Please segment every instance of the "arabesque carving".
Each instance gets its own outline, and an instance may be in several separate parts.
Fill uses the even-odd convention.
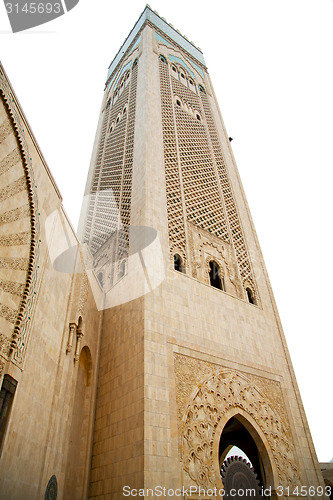
[[[0,269],[9,269],[27,271],[28,269],[29,264],[29,260],[26,258],[16,258],[0,257]]]
[[[246,376],[250,379],[249,380],[263,391],[268,400],[274,407],[277,411],[283,422],[285,427],[287,436],[291,438],[291,434],[288,416],[284,402],[280,383],[276,381],[250,374]]]
[[[193,394],[193,385],[190,399],[183,411],[183,416],[181,426],[183,467],[188,476],[198,485],[206,488],[215,486],[214,466],[213,445],[218,424],[227,411],[238,408],[246,412],[256,422],[268,441],[276,466],[279,477],[279,484],[286,486],[294,486],[300,483],[300,476],[296,461],[294,448],[289,430],[282,421],[281,417],[266,396],[257,386],[241,373],[230,370],[222,370],[213,364],[213,369],[208,377],[201,383],[196,383],[197,388]],[[176,355],[176,364],[177,392],[180,388],[183,396],[188,394],[190,390],[188,383],[200,373],[202,377],[207,377],[208,363]],[[183,379],[179,381],[180,369],[183,373]],[[178,405],[181,399],[177,393],[177,399]],[[195,368],[197,375],[190,374]],[[185,369],[187,364],[187,374],[184,379]]]
[[[8,356],[10,351],[11,343],[10,339],[5,335],[1,333],[0,334],[0,353],[2,353],[6,356]]]
[[[12,151],[0,161],[0,175],[1,175],[9,170],[14,165],[20,162],[21,160],[20,154],[18,149],[15,149]]]
[[[82,276],[81,283],[79,300],[78,309],[78,314],[81,315],[83,314],[84,310],[87,300],[88,297],[89,283],[87,274],[84,272]]]

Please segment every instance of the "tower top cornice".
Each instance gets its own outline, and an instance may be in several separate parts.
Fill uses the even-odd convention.
[[[149,23],[161,31],[189,54],[202,65],[206,66],[202,51],[191,42],[183,35],[163,18],[159,16],[157,12],[152,10],[148,3],[137,21],[108,68],[108,73],[107,80],[109,78],[132,43],[135,38],[145,25]]]

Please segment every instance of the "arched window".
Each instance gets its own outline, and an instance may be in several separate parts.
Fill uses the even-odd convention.
[[[184,273],[184,268],[183,261],[180,255],[178,254],[174,254],[174,269],[179,272]]]
[[[221,279],[219,271],[219,267],[214,261],[210,261],[209,264],[210,269],[209,271],[210,285],[218,289],[223,290],[224,290],[224,288],[223,279]]]
[[[206,94],[206,92],[203,86],[201,85],[199,85],[199,90],[205,94]]]
[[[106,109],[108,109],[111,103],[111,98],[109,98],[106,105]]]
[[[248,287],[247,286],[246,291],[248,300],[250,304],[252,304],[256,305],[256,301],[253,291]]]
[[[180,68],[179,79],[179,81],[186,85],[187,87],[188,83],[187,80],[187,76],[185,72],[182,68]]]
[[[134,68],[138,63],[138,59],[134,59],[136,60],[133,62],[133,64],[132,68]]]
[[[161,61],[165,63],[166,65],[167,63],[167,62],[166,58],[162,55],[159,56],[159,57]]]
[[[176,104],[180,107],[181,106],[181,102],[178,98],[176,101]]]

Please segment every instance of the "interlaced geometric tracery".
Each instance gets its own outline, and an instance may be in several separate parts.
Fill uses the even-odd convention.
[[[174,249],[181,249],[186,261],[186,222],[190,222],[226,242],[232,243],[244,291],[244,297],[246,297],[245,288],[249,290],[253,299],[252,303],[257,303],[257,290],[250,260],[228,173],[224,161],[220,142],[212,114],[208,97],[202,86],[196,85],[192,77],[188,77],[182,69],[178,70],[173,63],[170,68],[165,58],[159,58],[164,152],[167,199],[170,254],[174,254]]]
[[[250,285],[255,296],[257,294],[251,265],[246,245],[233,194],[228,174],[223,157],[220,143],[207,96],[205,92],[200,92],[201,99],[207,124],[220,180],[223,193],[225,206],[228,216],[228,222],[230,227],[232,239],[236,254],[239,270],[243,284],[246,280]]]
[[[129,231],[131,199],[133,155],[137,77],[138,65],[133,63],[131,72],[127,71],[122,77],[107,102],[105,108],[92,183],[85,227],[84,241],[88,243],[93,255],[107,243],[113,235],[113,240],[111,246],[113,254],[108,257],[112,263],[118,262],[118,267],[122,264],[122,259],[128,257]]]
[[[185,201],[187,216],[187,220],[229,242],[229,238],[223,206],[220,194],[217,188],[217,181],[204,123],[194,115],[192,116],[176,104],[175,109],[177,136]],[[184,102],[202,113],[200,101],[197,95],[174,78],[172,80],[173,93],[180,96]]]
[[[170,248],[172,254],[174,248],[181,249],[186,263],[185,234],[184,218],[182,204],[182,198],[180,186],[180,179],[177,150],[175,124],[174,126],[173,107],[170,79],[168,65],[159,59],[162,111],[162,117],[163,137],[166,181],[167,206],[168,212],[168,224]]]

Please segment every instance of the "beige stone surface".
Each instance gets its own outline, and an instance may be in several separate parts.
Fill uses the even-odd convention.
[[[330,463],[320,463],[321,472],[322,472],[325,484],[325,486],[327,489],[327,493],[332,499],[333,491],[333,462],[328,462]]]
[[[33,283],[33,301],[29,306],[25,336],[21,344],[22,358],[15,358],[15,352],[6,350],[1,336],[2,377],[8,375],[18,382],[10,414],[1,445],[0,468],[1,473],[0,497],[9,500],[44,498],[46,487],[51,476],[55,473],[58,483],[58,498],[65,498],[64,489],[70,485],[73,498],[83,498],[87,491],[90,465],[94,403],[98,361],[100,326],[100,314],[96,309],[94,300],[87,286],[83,310],[83,335],[77,359],[74,363],[76,336],[71,351],[66,353],[69,330],[70,314],[74,314],[76,324],[80,310],[72,311],[74,279],[82,280],[82,273],[76,276],[69,272],[61,272],[54,267],[49,251],[50,247],[56,248],[64,234],[57,234],[56,226],[52,227],[47,222],[52,214],[57,213],[72,234],[71,239],[77,241],[61,205],[61,198],[18,103],[15,97],[11,104],[12,119],[1,100],[1,130],[7,127],[7,136],[1,144],[1,154],[0,163],[2,192],[23,175],[22,156],[14,131],[16,126],[25,142],[25,150],[29,155],[33,172],[38,204],[36,215],[38,219],[38,249],[33,262],[37,270],[37,281]],[[29,255],[29,239],[26,244],[14,241],[14,246],[1,245],[1,303],[9,308],[12,291],[4,283],[26,284]],[[30,214],[22,211],[22,217],[11,216],[13,222],[6,222],[5,215],[28,204],[26,181],[17,192],[12,190],[9,196],[2,196],[0,207],[0,240],[11,234],[15,236],[25,231],[31,236]],[[2,315],[1,322],[2,334],[12,341],[13,325]],[[75,465],[76,485],[72,476],[68,479],[69,464]],[[1,69],[2,81],[12,93],[9,83]],[[23,303],[12,297],[12,303],[17,309]],[[80,401],[86,402],[83,409]]]
[[[226,292],[214,289],[209,284],[203,250],[196,277],[191,276],[191,268],[187,268],[185,275],[169,269],[169,254],[165,172],[163,153],[161,103],[157,56],[171,54],[180,58],[184,57],[180,50],[156,42],[154,29],[146,28],[142,34],[142,54],[139,58],[137,115],[134,156],[131,224],[156,228],[164,257],[165,278],[159,286],[148,293],[140,300],[104,313],[103,335],[119,343],[122,330],[123,339],[122,364],[114,365],[114,352],[118,353],[118,347],[102,349],[103,364],[108,364],[109,371],[103,375],[103,383],[111,386],[113,391],[106,400],[104,391],[97,403],[97,414],[102,413],[108,399],[110,407],[117,408],[118,404],[114,383],[121,369],[124,397],[131,388],[130,375],[135,372],[144,385],[140,398],[140,415],[143,410],[143,430],[141,420],[135,423],[142,456],[137,475],[130,475],[128,466],[133,463],[133,451],[136,447],[132,429],[125,442],[122,432],[114,437],[111,446],[112,465],[98,454],[94,463],[96,481],[91,490],[91,498],[119,498],[122,486],[155,488],[158,484],[171,488],[197,484],[184,468],[184,416],[196,392],[210,377],[233,373],[247,381],[248,387],[254,387],[281,426],[281,443],[264,435],[270,432],[259,420],[258,429],[271,464],[271,485],[323,485],[322,480],[272,293],[255,233],[237,171],[214,97],[209,77],[205,74],[205,82],[196,74],[199,83],[204,83],[220,137],[226,164],[252,265],[260,302],[257,306],[247,303],[239,288],[230,281]],[[209,255],[218,258],[218,245],[215,237],[210,236],[194,227],[192,237],[194,250],[200,259],[199,242],[210,241]],[[103,416],[99,419],[104,429],[96,431],[96,439],[101,440],[112,432],[114,422]],[[137,357],[129,356],[128,331],[132,339],[141,338],[140,347],[144,351]],[[252,421],[249,413],[236,398],[234,402],[234,412]],[[188,359],[188,371],[177,372],[176,359]],[[216,454],[216,444],[223,429],[221,413],[212,450]],[[212,484],[221,485],[216,456]],[[132,317],[134,323],[124,328],[124,316],[131,316],[134,303],[136,312]],[[282,442],[287,446],[290,468],[283,459]],[[221,259],[231,260],[228,244],[223,244],[225,249]],[[118,415],[118,425],[125,426],[123,419],[127,409],[123,409]],[[128,283],[135,282],[135,272],[128,268]],[[150,267],[153,263],[145,261],[148,275]]]
[[[109,253],[120,247],[120,238],[116,233],[111,243],[101,238],[100,254],[90,255],[79,242],[62,207],[60,195],[17,100],[2,69],[1,76],[13,98],[11,119],[4,105],[0,110],[0,293],[1,380],[7,374],[18,382],[0,451],[0,497],[11,500],[44,498],[49,479],[56,475],[59,500],[121,499],[124,487],[143,488],[222,487],[219,462],[227,453],[219,447],[229,423],[237,421],[251,436],[259,453],[263,482],[274,491],[293,486],[318,487],[324,485],[262,255],[207,69],[176,43],[149,22],[138,36],[138,43],[126,51],[106,85],[86,191],[90,196],[97,187],[109,185],[99,172],[110,172],[115,163],[120,172],[113,187],[119,202],[118,212],[109,212],[88,196],[80,219],[80,238],[98,237],[100,215],[114,217],[120,230],[129,230],[125,274],[119,277],[118,261],[108,264]],[[15,183],[24,175],[28,178],[30,172],[34,179],[33,193],[36,204],[36,232],[27,212],[10,212],[27,206],[29,198],[28,184]],[[222,291],[209,285],[209,261],[218,263],[225,287]],[[129,106],[116,133],[112,99],[115,106]],[[35,272],[24,304],[22,286],[27,283],[29,261]],[[173,253],[183,256],[185,273],[173,270]],[[154,229],[155,239],[149,242],[144,230],[131,233],[128,225]],[[27,233],[21,245],[6,241],[7,234]],[[118,134],[123,153],[111,150],[113,132]],[[10,306],[16,313],[22,305],[22,322],[10,321]],[[95,274],[101,269],[108,274],[104,291]],[[15,323],[21,348],[11,347]],[[36,238],[36,254],[29,253],[30,238]],[[256,304],[249,303],[246,288],[252,291]],[[117,84],[129,72],[122,88]],[[197,202],[204,192],[206,203]],[[93,259],[101,268],[92,270]],[[177,79],[171,65],[178,67]]]

